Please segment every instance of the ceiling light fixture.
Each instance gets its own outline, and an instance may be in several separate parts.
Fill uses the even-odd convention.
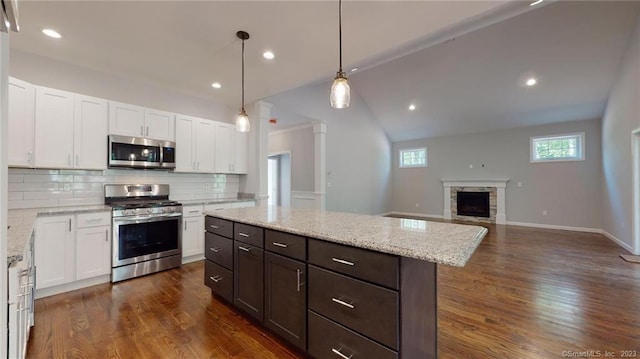
[[[417,107],[413,104],[410,104],[408,109],[411,111],[414,111],[416,108]]]
[[[350,102],[350,88],[345,74],[342,68],[342,0],[339,0],[339,69],[331,87],[330,99],[331,107],[340,109],[348,107]]]
[[[545,0],[537,0],[537,1],[530,3],[529,7],[530,6],[534,6],[542,3]]]
[[[62,37],[61,34],[56,31],[52,29],[43,29],[42,32],[43,33],[48,36],[54,38],[58,39]]]
[[[530,78],[526,81],[526,85],[531,87],[532,86],[536,85],[537,84],[537,80],[536,79],[532,77],[533,78]]]
[[[211,84],[212,87],[216,89],[220,89],[221,88],[221,84],[217,82],[215,82]]]
[[[269,51],[265,51],[263,54],[263,57],[266,59],[270,60],[275,58],[275,56],[273,52]]]
[[[351,69],[351,72],[354,72],[358,70],[357,66],[356,68]]]
[[[249,39],[250,35],[244,31],[238,31],[236,34],[237,37],[242,40],[242,103],[240,111],[236,119],[236,130],[239,132],[249,132],[250,128],[250,123],[246,112],[244,106],[244,71],[245,49],[244,44],[245,40]]]

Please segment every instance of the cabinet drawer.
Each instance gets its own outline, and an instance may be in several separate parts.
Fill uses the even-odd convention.
[[[191,205],[189,206],[183,206],[183,217],[192,217],[201,216],[203,213],[203,205]]]
[[[210,232],[229,238],[233,238],[233,222],[213,217],[207,216],[205,219],[205,227],[206,231]]]
[[[231,270],[233,269],[233,240],[208,232],[205,235],[205,258]]]
[[[76,228],[83,228],[99,226],[104,226],[111,225],[111,212],[102,212],[98,213],[92,213],[78,214],[77,217]]]
[[[213,292],[228,301],[233,302],[233,276],[232,272],[206,259],[205,264],[205,285],[211,288]]]
[[[265,248],[270,251],[286,256],[301,260],[306,260],[306,238],[301,236],[287,233],[270,230],[266,229],[265,232]]]
[[[308,253],[309,258],[308,262],[316,265],[390,288],[395,289],[399,288],[398,280],[399,274],[399,259],[395,256],[367,250],[309,238],[308,243],[309,248]]]
[[[240,223],[234,223],[234,239],[243,242],[256,246],[260,248],[264,248],[263,237],[264,239],[264,232],[263,228],[258,227]]]
[[[332,359],[346,358],[357,359],[398,359],[397,353],[354,332],[309,310],[308,315],[308,353],[313,357],[317,359],[331,358]]]
[[[399,315],[398,305],[399,298],[397,292],[309,265],[308,270],[308,308],[385,345],[394,349],[398,349],[399,325],[398,321]]]

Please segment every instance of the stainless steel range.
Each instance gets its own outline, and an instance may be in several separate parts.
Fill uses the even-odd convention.
[[[182,253],[182,204],[169,200],[169,185],[137,184],[121,185],[114,185],[106,184],[105,189],[105,203],[113,207],[112,214],[112,225],[113,241],[111,282],[115,282],[181,266]]]

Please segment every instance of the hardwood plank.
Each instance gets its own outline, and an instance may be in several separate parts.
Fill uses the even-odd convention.
[[[511,226],[487,225],[489,233],[465,268],[438,266],[438,351],[441,358],[562,358],[562,351],[610,350],[620,357],[620,350],[640,350],[638,335],[640,329],[640,265],[626,262],[618,256],[625,251],[602,235]],[[42,299],[36,301],[36,325],[32,330],[28,348],[29,358],[295,358],[302,358],[300,354],[214,296],[203,283],[204,262],[194,262],[175,269],[114,284],[104,284]]]

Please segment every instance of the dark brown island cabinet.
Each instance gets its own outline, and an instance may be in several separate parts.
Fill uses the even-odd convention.
[[[436,263],[373,251],[214,217],[208,215],[205,220],[206,232],[206,258],[204,282],[216,296],[232,304],[308,356],[319,359],[356,359],[437,358],[437,346]]]

